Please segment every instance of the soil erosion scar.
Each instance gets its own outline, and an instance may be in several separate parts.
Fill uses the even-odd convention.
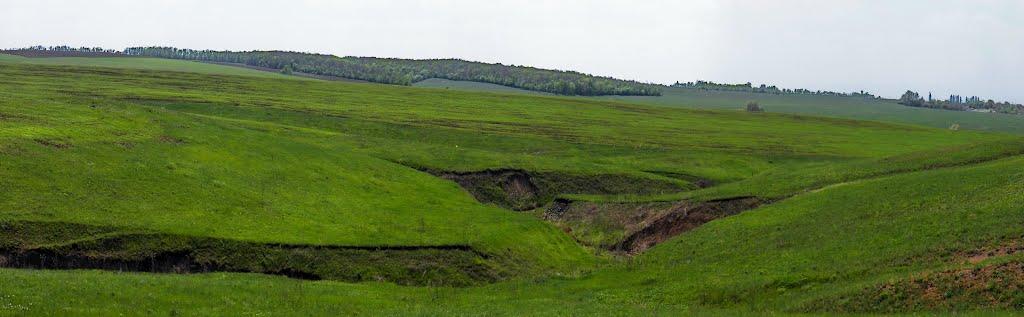
[[[7,223],[0,226],[0,267],[38,269],[97,269],[102,270],[180,274],[218,272],[261,273],[310,280],[332,280],[352,282],[373,281],[386,281],[402,285],[467,286],[495,282],[507,276],[492,257],[463,245],[417,246],[328,246],[273,244],[156,233],[140,233],[118,234],[116,229],[70,224],[24,223]],[[44,242],[38,237],[47,237]]]
[[[631,234],[611,249],[615,251],[620,251],[632,254],[637,254],[655,245],[682,233],[693,229],[713,220],[737,214],[744,211],[756,208],[766,202],[756,197],[739,197],[701,202],[682,202],[676,205],[673,210],[659,218],[652,221],[646,227]]]

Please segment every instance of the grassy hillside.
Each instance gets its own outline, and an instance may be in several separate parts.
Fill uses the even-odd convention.
[[[478,91],[498,93],[513,93],[535,95],[551,95],[545,93],[532,91],[511,87],[488,83],[465,81],[458,81],[436,78],[432,78],[414,83],[412,86],[426,88],[436,88],[460,90],[471,91]]]
[[[662,96],[610,96],[589,98],[607,99],[634,103],[695,109],[740,110],[748,101],[757,101],[770,112],[900,123],[942,128],[947,128],[958,123],[961,129],[1024,134],[1024,116],[943,110],[902,106],[891,100],[878,100],[855,97],[804,95],[777,95],[742,92],[714,91],[670,87],[662,89]],[[28,58],[0,54],[0,61],[56,65],[73,65],[179,71],[209,74],[237,75],[275,78],[294,77],[278,73],[221,65],[152,58]],[[431,78],[412,84],[417,87],[535,95],[545,95],[545,93],[486,83]]]
[[[605,95],[660,95],[661,86],[633,81],[597,76],[571,71],[544,69],[526,66],[494,64],[454,59],[414,59],[338,56],[324,54],[284,51],[222,51],[183,49],[168,47],[131,47],[124,50],[127,55],[238,64],[281,71],[287,73],[294,71],[311,74],[387,84],[406,85],[432,78],[440,78],[497,84],[529,90],[564,95],[596,96]]]
[[[981,113],[907,107],[890,100],[880,100],[857,97],[823,96],[815,95],[778,95],[743,92],[713,91],[684,88],[664,88],[662,96],[618,96],[596,97],[603,100],[612,100],[633,103],[694,109],[733,110],[742,110],[748,101],[756,101],[769,112],[784,113],[910,124],[941,128],[948,128],[954,124],[959,124],[961,129],[1020,134],[1024,134],[1024,116],[988,113]],[[505,93],[537,94],[533,92],[497,85],[436,79],[432,79],[415,84],[422,87]]]
[[[244,273],[158,274],[2,269],[0,288],[0,313],[50,315],[57,311],[78,315],[141,314],[426,314],[719,314],[1010,309],[1015,298],[991,301],[984,289],[959,297],[959,309],[890,299],[862,303],[849,298],[880,296],[876,290],[913,282],[918,276],[1019,261],[1015,254],[982,251],[1011,243],[1024,235],[1021,223],[1024,139],[1010,135],[788,114],[658,107],[606,100],[479,92],[145,69],[40,64],[0,60],[0,248],[63,259],[154,261],[164,255],[192,252],[192,261],[222,265],[219,271],[256,272],[300,277],[315,274],[328,280],[314,282]],[[701,201],[752,196],[770,202],[762,207],[712,221],[634,256],[612,256],[574,241],[578,237],[536,217],[545,208],[521,213],[499,208],[503,203],[480,199],[508,192],[529,196],[546,205],[554,196],[593,202]],[[0,254],[0,266],[25,260],[10,252]],[[980,262],[966,261],[964,254],[997,254]],[[499,173],[520,181],[487,183]]]
[[[168,71],[189,72],[203,74],[230,75],[270,78],[301,78],[270,72],[248,69],[244,68],[189,61],[173,60],[155,58],[127,57],[63,57],[41,58],[29,58],[4,54],[0,54],[0,62],[29,64],[36,65],[58,65],[103,67]]]
[[[314,283],[246,275],[218,274],[191,276],[4,270],[3,283],[22,287],[1,289],[2,299],[10,311],[42,313],[62,308],[79,315],[126,312],[125,306],[144,314],[182,313],[218,314],[239,312],[277,314],[468,314],[472,315],[573,314],[691,314],[714,315],[827,312],[840,306],[823,305],[849,294],[870,290],[876,285],[913,276],[918,272],[943,271],[953,268],[991,265],[1009,261],[1021,261],[1019,256],[1007,256],[973,264],[958,256],[961,252],[986,248],[1024,235],[1020,226],[1004,225],[1023,221],[1020,212],[1024,161],[1018,157],[974,166],[935,170],[881,178],[805,194],[777,204],[706,225],[667,244],[661,245],[628,263],[579,279],[552,279],[505,283],[467,289],[398,287],[384,284]],[[976,314],[992,315],[1014,306],[993,306],[983,294],[971,299],[967,308],[984,309]],[[857,311],[889,311],[900,306],[854,306],[841,309]],[[916,307],[922,311],[943,307]]]
[[[335,131],[168,110],[170,100],[159,100],[159,96],[179,95],[181,84],[203,79],[207,86],[245,96],[228,85],[260,83],[270,85],[277,82],[248,82],[245,77],[216,78],[191,75],[59,67],[2,65],[4,101],[0,108],[0,152],[4,157],[0,187],[0,219],[7,222],[38,221],[70,223],[158,233],[271,243],[354,246],[397,246],[469,245],[495,255],[503,255],[524,263],[524,268],[561,270],[590,261],[583,250],[534,218],[478,204],[457,186],[411,168],[360,153],[352,138]],[[280,83],[294,88],[309,82],[289,79]],[[85,233],[69,230],[67,239],[80,239]],[[325,116],[319,120],[327,123],[341,120]]]
[[[878,121],[903,123],[942,128],[948,128],[954,124],[959,124],[961,129],[1024,134],[1024,116],[988,113],[983,113],[917,108],[902,106],[891,100],[877,100],[858,97],[820,96],[812,95],[778,95],[738,92],[710,91],[681,88],[667,88],[661,97],[626,97],[613,99],[647,104],[706,109],[740,109],[749,101],[757,101],[770,112],[777,112]]]

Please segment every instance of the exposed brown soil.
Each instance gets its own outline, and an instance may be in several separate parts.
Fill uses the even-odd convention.
[[[713,220],[737,214],[744,211],[756,208],[765,202],[757,197],[739,197],[734,198],[715,200],[703,202],[693,202],[683,201],[676,204],[670,210],[659,217],[650,221],[641,229],[630,234],[611,249],[615,251],[625,252],[629,254],[637,254],[657,244],[665,241],[682,233],[693,229]]]
[[[499,169],[474,172],[442,172],[426,171],[457,183],[479,201],[518,211],[532,210],[547,205],[541,217],[556,224],[580,243],[588,246],[635,254],[643,251],[656,244],[715,219],[735,214],[759,206],[763,201],[753,196],[696,203],[689,201],[637,203],[608,203],[574,202],[557,196],[564,194],[654,194],[687,190],[698,186],[681,188],[678,182],[649,179],[623,175],[575,175],[559,173],[535,173],[512,169]],[[680,174],[667,175],[700,186],[711,186],[712,182]]]
[[[114,144],[125,149],[131,149],[135,147],[135,145],[133,142],[127,141],[115,141]]]
[[[565,199],[555,199],[547,208],[542,216],[543,219],[551,221],[552,220],[559,220],[563,219],[565,215],[572,207],[572,201]]]
[[[1024,242],[1018,239],[1014,239],[1005,242],[993,247],[988,247],[965,252],[961,252],[955,255],[956,258],[964,259],[967,262],[973,264],[977,264],[990,258],[1011,255],[1024,251]]]
[[[69,51],[57,51],[35,50],[2,50],[0,53],[5,54],[33,58],[64,57],[131,57],[133,56],[118,53],[102,52],[91,52]]]
[[[35,139],[34,141],[39,144],[49,147],[59,149],[66,149],[72,147],[71,144],[60,140],[46,139]]]
[[[806,309],[813,311],[859,312],[955,311],[989,309],[1018,309],[1024,306],[1024,262],[1018,261],[981,267],[946,271],[891,282],[868,288],[858,293],[827,299],[813,303]]]
[[[565,199],[557,199],[550,204],[542,215],[542,218],[554,223],[572,236],[577,242],[591,247],[603,249],[611,249],[630,233],[640,230],[649,222],[672,210],[676,203],[670,202],[626,203],[602,203],[582,201],[572,201]]]
[[[176,137],[166,135],[162,135],[158,137],[159,141],[166,143],[178,145],[183,144],[186,142],[184,140]]]
[[[446,173],[441,175],[442,178],[454,181],[465,189],[479,201],[487,203],[493,203],[513,210],[520,211],[534,209],[544,205],[540,200],[540,191],[532,181],[530,175],[523,171],[517,170],[505,169],[466,173]]]
[[[593,247],[631,254],[637,254],[657,244],[716,219],[729,216],[760,206],[765,201],[755,197],[741,197],[737,198],[698,202],[690,201],[633,203],[625,202],[614,203],[578,201],[572,201],[565,199],[557,199],[549,205],[542,215],[544,219],[554,223],[575,238],[579,243]]]

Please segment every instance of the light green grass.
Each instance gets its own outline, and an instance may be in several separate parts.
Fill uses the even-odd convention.
[[[129,79],[85,71],[77,76],[64,67],[46,77],[12,73],[15,69],[28,70],[38,66],[0,67],[4,98],[0,105],[0,155],[5,163],[0,166],[0,221],[54,221],[138,229],[177,234],[274,243],[361,246],[471,245],[483,251],[520,259],[526,268],[567,270],[571,267],[591,262],[584,250],[549,226],[530,216],[481,205],[454,184],[388,161],[363,154],[337,132],[295,128],[286,125],[181,113],[122,100],[129,95],[97,97],[95,84],[128,87],[117,79]]]

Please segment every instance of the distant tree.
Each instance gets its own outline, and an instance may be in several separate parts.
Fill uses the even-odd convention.
[[[294,71],[291,65],[292,64],[287,64],[279,71],[283,74],[287,75],[291,75],[293,72]]]
[[[916,107],[920,107],[924,104],[924,100],[920,96],[918,93],[908,90],[899,98],[899,103],[904,105]]]
[[[765,110],[761,107],[760,107],[759,103],[755,101],[751,101],[746,104],[746,111],[751,112],[762,112]]]
[[[632,95],[655,96],[661,95],[661,85],[590,75],[572,71],[552,70],[521,66],[507,66],[500,64],[491,64],[454,59],[438,59],[416,60],[389,58],[355,57],[339,57],[330,55],[277,51],[260,51],[240,52],[180,49],[171,47],[133,47],[125,50],[131,55],[242,64],[278,70],[284,73],[286,67],[295,72],[332,76],[387,84],[408,85],[430,78],[482,82],[556,94],[593,96],[600,95]]]
[[[830,91],[811,91],[807,89],[799,89],[780,88],[774,85],[762,84],[758,86],[754,86],[750,83],[740,84],[727,84],[701,80],[693,82],[676,82],[670,87],[718,91],[729,91],[759,93],[774,94],[778,95],[783,94],[810,94],[834,96],[850,96],[869,97],[873,98],[876,96],[864,91],[847,93]]]

